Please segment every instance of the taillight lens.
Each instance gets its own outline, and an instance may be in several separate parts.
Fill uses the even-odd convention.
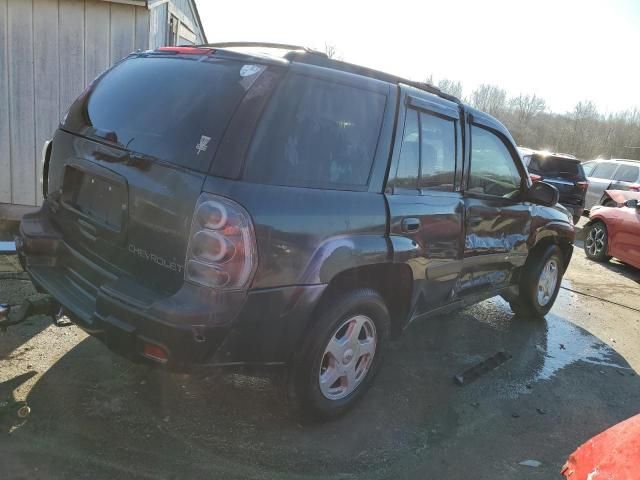
[[[529,175],[533,183],[537,182],[542,180],[542,176],[538,175],[539,174],[530,173]]]
[[[638,184],[632,184],[629,186],[629,190],[631,191],[640,192],[640,185]]]
[[[586,190],[587,189],[589,184],[588,181],[578,181],[580,182],[576,182],[576,186],[581,189],[584,190]]]
[[[247,212],[238,204],[226,198],[204,192],[198,199],[193,217],[185,268],[185,280],[212,288],[232,290],[242,289],[248,286],[257,264],[257,252],[252,222]]]

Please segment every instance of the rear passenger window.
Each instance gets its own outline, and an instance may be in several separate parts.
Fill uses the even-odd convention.
[[[592,177],[606,179],[611,179],[615,171],[618,166],[614,163],[599,163],[594,170],[591,175]]]
[[[620,165],[613,178],[614,180],[628,182],[637,182],[639,175],[639,168],[635,166],[630,165],[626,165],[622,164],[624,165]]]
[[[421,145],[421,166],[420,187],[424,189],[431,189],[447,191],[453,191],[456,165],[455,138],[455,122],[421,112],[420,117]]]
[[[394,186],[398,188],[417,190],[420,166],[419,159],[420,139],[418,113],[414,110],[408,110],[407,112],[401,146],[400,155]]]
[[[244,178],[250,181],[279,185],[315,187],[333,189],[362,189],[367,185],[379,136],[386,99],[382,94],[345,85],[299,75],[291,74],[282,84],[268,105],[253,140],[248,156]]]

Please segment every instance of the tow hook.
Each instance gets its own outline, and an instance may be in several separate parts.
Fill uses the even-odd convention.
[[[0,331],[5,331],[10,326],[16,325],[25,321],[30,317],[34,315],[48,315],[54,318],[54,322],[58,325],[58,320],[61,309],[59,304],[51,295],[36,295],[28,299],[17,308],[13,308],[9,305],[5,304],[0,304]]]

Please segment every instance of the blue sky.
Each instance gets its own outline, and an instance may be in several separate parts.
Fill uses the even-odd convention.
[[[298,44],[323,49],[326,43],[334,45],[345,60],[379,69],[420,81],[432,74],[435,80],[446,78],[462,81],[466,95],[480,83],[496,84],[507,90],[509,94],[534,93],[544,98],[554,112],[570,111],[579,100],[592,100],[604,113],[640,107],[640,0],[548,0],[524,1],[484,0],[367,2],[355,1],[264,1],[220,2],[216,0],[196,0],[209,41],[256,40]]]

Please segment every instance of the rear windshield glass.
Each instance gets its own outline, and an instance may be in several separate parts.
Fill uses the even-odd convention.
[[[283,83],[270,102],[257,131],[249,153],[245,174],[247,180],[263,183],[292,186],[302,186],[335,189],[361,188],[367,184],[380,131],[386,98],[381,94],[345,85],[299,75],[292,74]]]
[[[265,68],[258,66],[248,69],[239,62],[210,59],[204,61],[199,57],[164,57],[132,58],[121,63],[106,74],[73,104],[63,126],[66,130],[107,141],[134,152],[198,170],[207,170],[226,126],[235,108],[245,92]]]
[[[560,176],[575,177],[585,177],[581,164],[577,160],[573,160],[561,157],[534,155],[532,155],[527,169],[532,173],[549,175],[552,174],[556,174]]]

